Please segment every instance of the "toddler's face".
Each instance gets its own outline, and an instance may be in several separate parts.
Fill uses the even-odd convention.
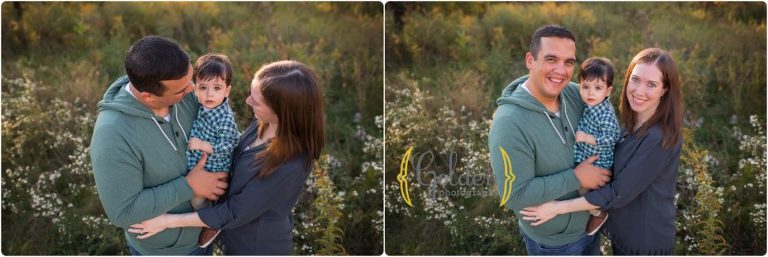
[[[579,87],[580,91],[581,98],[586,104],[590,106],[594,106],[602,102],[605,98],[609,96],[612,88],[607,86],[606,82],[601,79],[592,79],[588,80],[582,81]]]
[[[216,78],[205,80],[201,80],[196,83],[194,91],[201,105],[205,106],[207,108],[212,109],[217,107],[222,104],[224,100],[229,94],[230,90],[230,86],[226,85],[226,82],[222,79],[218,77],[214,77]]]

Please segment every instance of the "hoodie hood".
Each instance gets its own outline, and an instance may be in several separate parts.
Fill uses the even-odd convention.
[[[520,87],[528,80],[528,74],[515,80],[505,87],[500,98],[499,96],[497,103],[500,107],[507,104],[515,105],[532,112],[541,114],[545,116],[563,144],[567,143],[567,136],[560,132],[552,119],[560,116],[548,110],[526,90]],[[570,133],[575,133],[573,123],[569,115],[568,105],[574,105],[574,101],[582,101],[579,97],[567,96],[567,93],[577,87],[570,81],[560,93],[559,98],[560,108],[559,113],[564,115],[565,120],[571,128]],[[581,105],[578,111],[578,116],[580,116],[583,109]],[[575,108],[572,106],[570,111],[572,112]],[[574,121],[578,122],[578,118]],[[575,90],[578,95],[577,89]]]
[[[528,74],[513,81],[504,88],[501,95],[497,100],[497,105],[512,104],[519,106],[525,109],[539,113],[546,112],[553,115],[553,113],[547,111],[545,107],[528,92],[521,87],[528,79]],[[561,91],[560,97],[563,98],[563,94]]]
[[[169,114],[172,120],[168,121],[162,117],[158,116],[148,107],[140,103],[131,93],[126,91],[125,86],[130,83],[126,75],[117,79],[107,90],[103,98],[99,103],[99,113],[110,111],[118,112],[138,120],[146,120],[152,123],[164,137],[168,143],[175,151],[179,150],[178,144],[171,139],[174,133],[169,134],[163,128],[161,124],[170,123],[171,132],[180,131],[183,136],[183,142],[187,142],[187,129],[184,127],[190,128],[191,120],[187,120],[183,118],[185,124],[190,123],[190,125],[183,125],[179,118],[179,108],[184,109],[180,112],[188,113],[193,112],[192,119],[196,116],[197,104],[194,94],[188,93],[182,101],[169,107]]]
[[[124,88],[129,82],[128,77],[123,75],[110,85],[103,98],[98,104],[99,112],[110,110],[120,112],[127,115],[147,119],[151,119],[157,116],[147,107],[143,105],[134,97],[130,93],[126,92]]]

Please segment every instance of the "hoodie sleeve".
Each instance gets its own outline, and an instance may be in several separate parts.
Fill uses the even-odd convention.
[[[154,187],[144,188],[142,166],[141,162],[129,145],[126,139],[111,126],[114,122],[103,122],[111,125],[100,125],[98,121],[92,138],[90,151],[94,176],[99,197],[107,216],[112,223],[119,227],[126,229],[131,225],[152,218],[169,211],[174,207],[193,198],[193,192],[187,183],[185,177],[181,176]]]
[[[525,138],[521,129],[509,115],[496,115],[491,126],[489,137],[489,149],[492,169],[497,183],[499,194],[503,196],[505,176],[505,166],[501,148],[506,152],[511,164],[511,171],[515,177],[511,190],[511,194],[506,203],[506,207],[516,211],[526,207],[535,206],[558,198],[568,193],[578,190],[580,185],[571,168],[546,176],[535,176],[535,161],[533,148]]]

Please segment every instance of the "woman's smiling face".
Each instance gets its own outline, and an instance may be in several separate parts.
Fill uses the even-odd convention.
[[[638,118],[642,123],[653,115],[659,105],[661,98],[666,91],[663,81],[663,75],[660,69],[655,64],[639,63],[633,69],[627,87],[627,96],[629,104],[632,110],[638,114]]]

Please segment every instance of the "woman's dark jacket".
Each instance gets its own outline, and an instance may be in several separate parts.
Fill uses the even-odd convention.
[[[615,158],[613,180],[608,185],[588,193],[584,196],[588,202],[608,211],[609,215],[605,225],[605,230],[613,245],[628,254],[641,255],[668,255],[674,253],[675,233],[675,198],[682,143],[682,139],[673,147],[666,149],[662,148],[663,133],[659,124],[648,128],[646,135],[636,136],[637,133],[629,135],[624,131],[620,140],[615,149]]]
[[[296,157],[283,164],[273,173],[268,177],[260,179],[255,176],[261,171],[255,155],[266,148],[266,143],[246,150],[246,146],[255,140],[258,126],[256,122],[252,122],[241,138],[233,153],[229,187],[226,193],[214,206],[200,210],[199,215],[202,221],[209,227],[222,230],[217,239],[225,255],[291,255],[293,249],[292,236],[293,224],[292,211],[298,199],[305,189],[305,181],[312,167],[306,165],[306,156]]]

